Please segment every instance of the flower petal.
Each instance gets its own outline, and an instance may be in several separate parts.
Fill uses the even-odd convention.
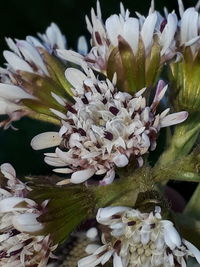
[[[16,208],[14,207],[21,203],[25,201],[26,200],[22,197],[9,197],[7,198],[6,198],[0,201],[0,211],[1,213],[5,213],[10,212],[16,210],[25,210],[28,208],[22,207],[18,207]]]
[[[43,224],[38,222],[37,219],[39,216],[39,215],[31,213],[23,213],[25,214],[21,214],[13,216],[12,221],[13,225],[18,231],[22,232],[31,233],[35,233],[42,230],[44,228]]]
[[[104,223],[106,224],[108,220],[110,220],[111,217],[115,214],[119,214],[125,211],[129,210],[129,208],[128,207],[118,206],[116,207],[111,207],[101,208],[99,209],[97,214],[96,219],[99,223],[104,224]]]
[[[116,254],[118,253],[114,253],[113,262],[113,267],[123,267],[122,261],[121,257]]]
[[[113,158],[113,161],[117,167],[125,167],[129,162],[128,158],[123,154],[120,154],[116,156]]]
[[[83,72],[77,69],[73,68],[68,68],[65,72],[65,76],[69,83],[75,88],[79,88],[83,86],[84,79],[85,81],[87,77],[86,76]]]
[[[0,97],[4,98],[11,101],[17,101],[21,99],[34,99],[36,98],[27,93],[19,87],[18,86],[6,84],[0,83]]]
[[[31,145],[34,150],[38,150],[46,148],[48,148],[60,145],[62,139],[59,134],[58,132],[44,132],[46,133],[42,133],[34,137],[31,142]]]
[[[90,168],[88,169],[87,169],[79,171],[74,172],[71,177],[70,181],[75,184],[78,184],[84,182],[90,178],[95,174],[95,169],[91,168]]]
[[[188,112],[184,111],[176,113],[175,113],[168,115],[162,119],[161,118],[160,126],[161,128],[166,127],[173,125],[178,124],[186,120],[188,116]]]
[[[200,265],[200,253],[199,249],[198,249],[192,244],[188,241],[187,240],[183,240],[183,242],[191,253],[192,253]]]
[[[33,72],[33,70],[31,66],[24,60],[14,53],[9,51],[4,51],[3,54],[6,60],[12,68],[16,71],[16,70],[20,70],[29,72]]]
[[[15,178],[16,177],[16,173],[15,170],[12,165],[8,163],[5,163],[1,165],[0,168],[2,173],[6,178],[11,179]]]
[[[144,23],[142,27],[141,34],[145,49],[146,53],[148,53],[153,41],[153,36],[157,20],[157,13],[155,12],[151,14],[146,18]]]
[[[86,55],[88,52],[88,47],[87,42],[85,36],[80,36],[78,40],[78,52],[82,55]]]

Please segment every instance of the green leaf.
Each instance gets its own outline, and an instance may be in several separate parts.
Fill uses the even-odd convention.
[[[154,42],[154,44],[152,48],[150,56],[146,59],[146,85],[147,87],[151,87],[155,85],[156,82],[161,70],[160,69],[160,45],[156,42]]]
[[[177,157],[177,159],[172,158],[172,162],[167,156],[167,159],[161,158],[161,162],[160,160],[157,165],[153,168],[153,177],[154,181],[159,181],[159,182],[163,181],[172,180],[184,181],[193,182],[200,182],[200,147],[197,147],[192,153],[186,156],[183,154],[182,158]]]
[[[146,64],[145,60],[146,58],[144,45],[142,39],[140,38],[138,46],[138,50],[136,56],[135,55],[135,60],[136,60],[134,68],[133,69],[135,73],[136,71],[136,81],[137,91],[138,91],[143,88],[147,86],[146,81],[145,73],[146,71]],[[151,85],[152,87],[152,84]]]
[[[200,64],[199,66],[200,53],[197,53],[194,58],[190,47],[186,47],[181,60],[177,62],[171,62],[170,67],[169,77],[173,87],[172,94],[172,99],[174,99],[173,103],[177,111],[184,110],[185,109],[191,113],[196,112],[200,112]]]
[[[137,86],[138,82],[137,83],[137,79],[141,79],[142,78],[138,77],[137,68],[138,68],[136,60],[132,50],[128,43],[121,37],[119,37],[119,50],[123,67],[124,72],[127,83],[129,88],[129,92],[132,93],[134,93],[141,89],[142,87],[141,88]],[[138,66],[141,67],[141,66],[142,65]],[[142,72],[141,75],[142,77]]]
[[[45,49],[40,48],[40,53],[41,51],[44,60],[50,73],[52,78],[60,84],[70,96],[73,96],[73,94],[71,90],[71,86],[70,84],[65,77],[65,73],[66,67],[62,62],[61,60],[60,60],[54,56],[49,54]]]
[[[67,238],[70,233],[82,222],[92,216],[93,211],[95,207],[95,203],[93,194],[83,186],[71,185],[64,187],[55,186],[47,185],[43,186],[39,185],[37,186],[33,186],[33,191],[31,191],[28,197],[34,200],[39,204],[46,200],[50,200],[49,201],[42,214],[37,220],[45,225],[44,234],[51,234],[55,244],[64,242]]]
[[[123,67],[121,58],[120,53],[118,47],[114,48],[110,55],[108,59],[107,68],[107,74],[109,79],[112,80],[115,73],[117,74],[117,86],[120,91],[124,91],[129,92],[130,90],[129,86],[125,77],[124,69]]]
[[[174,218],[180,232],[183,237],[184,238],[193,244],[198,248],[200,247],[200,221],[193,218],[184,214],[174,214]]]
[[[189,115],[188,119],[184,122],[178,125],[176,125],[174,133],[169,143],[170,144],[169,146],[164,152],[161,156],[158,163],[162,165],[167,164],[187,155],[190,152],[194,145],[198,137],[200,130],[199,113],[195,113]]]
[[[85,187],[85,185],[75,185],[69,184],[66,186],[58,186],[49,184],[44,181],[43,185],[38,180],[30,179],[28,180],[35,184],[29,186],[33,189],[27,197],[34,200],[40,205],[46,200],[50,200],[38,220],[45,225],[45,234],[51,234],[55,243],[61,243],[66,240],[69,234],[74,230],[75,230],[80,223],[92,217],[96,216],[97,209],[107,206],[119,206],[121,205],[134,207],[139,193],[148,190],[152,190],[152,183],[150,177],[150,172],[148,167],[141,168],[133,172],[133,169],[129,166],[123,175],[122,179],[117,180],[112,184],[105,186],[91,186]]]
[[[200,220],[200,184],[199,184],[196,189],[187,205],[184,211],[184,213],[198,220]]]
[[[49,106],[47,106],[44,104],[37,100],[29,99],[23,99],[22,102],[25,106],[36,112],[40,114],[43,114],[51,117],[56,118],[56,115],[51,112],[49,108]]]
[[[44,94],[46,94],[52,98],[51,94],[52,92],[59,96],[60,96],[69,101],[71,102],[75,101],[73,99],[66,91],[58,82],[53,80],[52,78],[47,76],[43,76],[36,74],[28,72],[22,71],[18,71],[21,77],[21,80],[20,80],[23,86],[24,87],[32,94],[40,98],[40,94],[42,98],[44,98]]]

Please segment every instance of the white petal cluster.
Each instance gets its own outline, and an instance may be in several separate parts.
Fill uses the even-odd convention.
[[[199,2],[196,7],[192,7],[185,10],[184,9],[182,1],[179,1],[179,9],[181,18],[179,22],[180,29],[179,38],[180,45],[185,48],[190,46],[192,53],[192,55],[195,57],[199,50],[200,46],[200,37],[199,33],[200,27],[200,18],[198,10],[199,6]]]
[[[42,57],[42,53],[40,51],[40,47],[46,50],[51,54],[57,51],[55,49],[66,49],[66,40],[55,23],[52,23],[47,29],[45,34],[37,34],[41,39],[31,36],[27,36],[25,40],[17,40],[13,41],[10,37],[6,39],[7,44],[11,51],[8,50],[4,51],[4,56],[7,62],[7,70],[10,71],[9,74],[12,83],[14,83],[13,80],[16,76],[11,74],[20,70],[43,75],[49,75],[49,73],[45,63],[44,62]]]
[[[23,71],[44,76],[50,76],[49,72],[45,63],[42,56],[41,48],[46,50],[51,54],[56,54],[56,49],[66,49],[66,41],[65,37],[61,34],[60,30],[56,24],[52,23],[46,30],[45,34],[37,34],[41,39],[31,36],[27,36],[25,40],[20,40],[16,39],[15,41],[10,38],[6,38],[7,45],[11,50],[5,50],[3,54],[6,61],[6,69],[0,68],[0,115],[4,114],[8,114],[10,117],[10,121],[14,121],[18,119],[27,113],[26,109],[20,101],[24,99],[36,99],[32,94],[29,89],[23,86],[20,86],[22,82],[20,80],[19,71]]]
[[[39,39],[32,36],[27,36],[25,40],[15,40],[15,41],[10,38],[6,38],[7,44],[11,51],[5,50],[3,54],[7,62],[6,69],[1,69],[0,72],[1,77],[1,81],[6,84],[17,84],[17,71],[24,71],[37,74],[49,76],[49,73],[46,65],[43,60],[42,55],[40,48],[47,50],[51,54],[57,51],[55,49],[66,49],[66,39],[61,33],[57,25],[52,23],[47,29],[45,34],[37,34],[41,38]]]
[[[6,164],[1,165],[1,173],[6,177],[6,182],[0,189],[0,266],[11,267],[17,266],[21,267],[28,266],[38,266],[42,267],[46,265],[51,253],[56,248],[51,245],[51,240],[50,236],[45,236],[39,233],[45,228],[42,224],[37,221],[37,217],[41,215],[41,210],[38,209],[38,205],[33,200],[26,198],[27,193],[31,190],[29,187],[16,178],[16,172],[10,164],[6,163]],[[45,208],[46,202],[42,204],[42,208]]]
[[[105,73],[107,67],[108,59],[114,48],[118,47],[120,37],[127,42],[131,48],[135,57],[139,49],[139,43],[141,42],[144,47],[146,57],[148,57],[151,53],[152,48],[155,42],[160,46],[162,61],[172,58],[175,54],[176,50],[175,43],[175,34],[177,30],[178,22],[177,15],[173,12],[167,15],[166,18],[162,17],[153,7],[153,2],[147,17],[145,17],[136,12],[139,17],[131,17],[129,10],[125,10],[122,4],[120,6],[121,11],[119,15],[115,14],[110,16],[104,23],[101,16],[100,4],[97,0],[97,13],[96,15],[94,9],[91,10],[91,22],[87,16],[86,17],[87,28],[91,36],[91,50],[86,55],[82,55],[71,50],[65,50],[59,49],[58,54],[61,58],[81,65],[85,61],[91,68]],[[83,44],[83,39],[81,39],[81,43]]]
[[[155,207],[155,211],[148,213],[143,213],[137,210],[126,207],[109,207],[99,209],[96,218],[99,224],[102,225],[102,246],[95,244],[91,244],[86,248],[86,252],[90,255],[82,259],[78,262],[78,267],[91,267],[103,265],[112,258],[113,266],[116,267],[125,267],[129,266],[140,267],[173,267],[178,266],[185,267],[188,256],[195,257],[199,264],[200,262],[200,251],[189,242],[182,239],[171,221],[162,219],[160,207]]]
[[[41,34],[39,33],[38,35],[42,42],[41,41],[39,45],[38,40],[32,38],[31,40],[32,40],[34,44],[34,40],[35,41],[35,45],[36,47],[40,47],[40,46],[46,49],[47,49],[48,52],[53,53],[51,52],[56,52],[56,49],[66,49],[67,43],[66,37],[63,35],[59,28],[55,23],[51,23],[51,24],[46,30],[45,34]]]
[[[138,166],[143,166],[142,156],[150,150],[154,150],[156,146],[156,140],[160,128],[179,123],[185,120],[187,116],[187,112],[181,112],[168,115],[169,109],[165,110],[160,114],[156,114],[156,108],[160,101],[164,95],[167,88],[162,81],[159,82],[153,102],[150,106],[147,105],[146,100],[142,95],[145,91],[145,87],[133,96],[124,92],[120,92],[116,89],[115,84],[108,80],[98,80],[90,69],[86,69],[87,74],[72,68],[66,69],[66,77],[73,87],[75,104],[71,106],[68,105],[68,111],[63,120],[63,125],[59,133],[50,132],[38,135],[32,140],[31,144],[34,149],[41,149],[52,146],[61,145],[54,153],[46,153],[45,162],[53,166],[58,167],[53,171],[64,173],[72,173],[71,180],[72,183],[80,183],[85,181],[94,175],[105,175],[100,184],[108,184],[112,182],[115,176],[115,168],[127,166],[132,159],[132,162],[137,161]],[[66,166],[68,168],[61,168]]]
[[[123,38],[131,47],[134,55],[136,55],[139,48],[139,42],[141,41],[144,46],[146,57],[151,53],[153,44],[157,43],[160,47],[161,64],[166,61],[183,52],[184,48],[190,47],[194,58],[200,49],[200,37],[199,33],[200,27],[200,20],[198,10],[200,6],[199,1],[195,7],[192,7],[185,10],[181,0],[179,1],[179,6],[180,20],[173,10],[170,14],[166,8],[164,10],[165,15],[163,17],[159,12],[154,9],[154,1],[152,1],[148,16],[144,16],[136,12],[137,17],[131,17],[129,10],[125,10],[122,3],[120,7],[120,15],[115,14],[106,19],[105,24],[102,19],[100,5],[97,0],[97,10],[96,14],[93,8],[91,11],[91,20],[86,16],[87,29],[91,35],[91,50],[87,53],[84,48],[84,55],[75,52],[71,50],[58,49],[58,55],[62,58],[80,65],[86,62],[92,68],[102,72],[106,72],[109,57],[114,49],[118,46],[120,38]],[[83,47],[87,47],[86,40],[84,40],[82,36],[81,43]]]
[[[200,2],[199,0],[195,7],[191,7],[184,10],[184,6],[182,0],[178,0],[179,8],[180,19],[178,21],[176,15],[173,11],[170,15],[165,8],[166,18],[167,16],[167,22],[163,16],[160,22],[160,26],[164,28],[163,33],[168,30],[168,34],[166,34],[165,38],[160,38],[161,44],[162,42],[164,46],[168,46],[168,42],[172,44],[169,47],[173,48],[173,50],[178,52],[184,54],[184,49],[188,47],[191,49],[192,56],[195,57],[199,51],[200,47],[200,37],[199,33],[200,27],[200,21],[199,12]]]

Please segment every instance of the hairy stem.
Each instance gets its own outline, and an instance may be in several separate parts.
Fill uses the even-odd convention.
[[[181,124],[176,126],[174,134],[171,139],[169,143],[169,146],[161,156],[157,164],[160,165],[164,165],[177,160],[185,156],[190,152],[194,145],[198,137],[200,130],[199,114],[192,114],[185,122]]]

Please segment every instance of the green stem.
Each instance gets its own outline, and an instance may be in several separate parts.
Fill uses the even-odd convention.
[[[156,165],[152,170],[152,176],[154,181],[157,182],[162,182],[170,180],[170,179],[175,180],[181,181],[196,182],[200,182],[200,164],[199,147],[197,147],[191,154],[169,163],[164,165]]]
[[[161,156],[157,164],[160,165],[164,165],[174,161],[185,156],[190,152],[196,141],[198,137],[200,130],[199,114],[193,114],[189,116],[189,117],[185,122],[181,124],[176,126],[174,134],[171,139],[169,143],[170,144],[169,146]]]
[[[161,168],[163,169],[159,169],[159,173],[155,173],[154,180],[155,182],[159,182],[171,180],[181,181],[194,182],[200,182],[200,176],[198,174],[191,172],[186,172],[182,171],[179,172],[175,170],[174,171],[168,168]]]
[[[96,200],[96,208],[104,207],[110,205],[119,205],[134,206],[135,203],[140,192],[144,192],[153,189],[153,184],[151,179],[150,170],[148,167],[144,167],[146,168],[137,169],[139,170],[130,173],[125,172],[125,173],[120,175],[121,177],[119,180],[112,184],[111,185],[96,187],[92,189],[94,193]]]

